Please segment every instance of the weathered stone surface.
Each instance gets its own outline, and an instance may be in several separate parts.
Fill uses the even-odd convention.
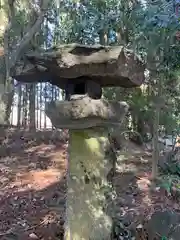
[[[104,46],[98,45],[88,46],[75,44],[61,45],[60,47],[45,51],[33,52],[26,54],[22,62],[17,63],[15,72],[11,75],[17,80],[23,82],[49,82],[63,89],[66,89],[66,83],[71,79],[74,84],[80,81],[85,77],[97,82],[103,87],[111,86],[132,87],[141,85],[144,80],[144,74],[145,66],[137,55],[132,51],[121,46]]]
[[[108,132],[101,129],[87,129],[85,130],[74,130],[70,131],[69,158],[69,173],[67,179],[68,192],[67,193],[66,212],[65,235],[65,240],[73,239],[74,240],[112,240],[113,222],[112,218],[113,208],[109,209],[110,202],[112,202],[113,196],[113,190],[111,180],[108,176],[113,166],[113,158],[108,154],[110,146],[108,138]]]
[[[46,106],[46,113],[52,122],[53,125],[57,128],[81,129],[89,128],[97,126],[106,127],[120,124],[128,110],[128,105],[124,102],[120,102],[108,101],[104,99],[100,99],[96,100],[92,99],[87,96],[75,96],[69,101],[60,101],[48,103]]]

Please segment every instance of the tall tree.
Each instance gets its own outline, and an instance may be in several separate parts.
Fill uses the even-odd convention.
[[[4,40],[2,41],[1,58],[0,56],[1,68],[0,90],[1,114],[1,123],[8,122],[13,96],[14,89],[13,82],[10,76],[13,71],[13,69],[19,59],[22,55],[29,47],[30,42],[34,35],[39,30],[44,19],[45,14],[48,9],[48,6],[51,0],[43,0],[37,3],[36,1],[30,3],[29,1],[22,1],[18,2],[15,0],[10,0],[6,1],[2,1],[1,10],[1,16],[4,20],[1,26],[5,32],[1,32],[1,36],[0,37]],[[25,18],[25,23],[29,15],[33,17],[34,21],[29,21],[28,24],[20,25],[20,30],[17,26],[17,22],[19,25],[19,15],[20,11]],[[25,12],[21,5],[23,5],[27,11],[26,15]],[[23,27],[23,33],[21,30]],[[20,35],[18,31],[21,31]],[[22,20],[21,24],[24,22]]]

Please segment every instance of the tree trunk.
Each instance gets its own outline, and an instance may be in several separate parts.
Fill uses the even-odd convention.
[[[65,236],[65,240],[108,240],[112,239],[112,231],[113,225],[111,215],[113,211],[112,207],[108,204],[107,199],[108,196],[112,196],[112,185],[109,176],[110,171],[113,167],[113,162],[112,157],[108,156],[107,150],[110,146],[108,138],[108,132],[97,129],[92,129],[90,130],[70,130],[69,151],[69,161],[68,166],[70,175],[67,178],[67,187],[68,187],[66,211]]]
[[[152,179],[154,182],[157,178],[158,174],[158,166],[159,154],[159,150],[158,135],[159,119],[159,117],[160,113],[158,108],[157,107],[154,113],[153,131],[153,152],[152,159],[153,157],[152,162]]]
[[[45,83],[45,86],[43,90],[45,92],[44,97],[44,105],[46,106],[47,99],[46,101],[47,95],[47,83]],[[46,129],[46,114],[45,116],[44,125],[44,129]]]
[[[20,84],[18,87],[18,103],[17,118],[17,125],[19,129],[21,125],[21,114],[22,100],[22,89]]]
[[[36,128],[35,117],[35,84],[30,84],[29,89],[30,90],[29,93],[29,111],[30,125],[30,129],[32,129],[32,130]]]
[[[43,122],[42,115],[42,107],[43,103],[42,94],[42,84],[40,84],[40,97],[39,102],[40,100],[39,108],[40,122],[39,121],[40,126],[40,130],[42,127],[42,120]]]
[[[1,7],[0,12],[1,21],[0,25],[2,29],[0,34],[0,38],[4,40],[4,46],[3,51],[1,48],[0,61],[1,74],[0,79],[0,124],[8,124],[11,111],[11,107],[13,102],[14,93],[14,89],[8,89],[7,85],[11,85],[10,69],[12,71],[17,61],[30,42],[34,35],[39,29],[42,23],[50,1],[48,0],[43,0],[41,3],[40,10],[35,22],[32,25],[31,21],[28,29],[20,41],[18,37],[13,47],[12,44],[13,42],[11,38],[12,25],[15,20],[15,7],[14,5],[15,1],[7,1],[3,2],[3,7]],[[24,119],[26,123],[27,119]]]
[[[99,40],[101,45],[107,45],[108,43],[108,35],[104,30],[100,30],[99,35]]]
[[[4,88],[4,84],[0,84],[0,124],[5,124],[6,114],[6,106],[5,101]]]
[[[161,104],[159,101],[161,96],[162,96],[162,82],[161,75],[160,77],[156,82],[156,88],[154,88],[154,92],[156,89],[156,92],[153,97],[155,102],[154,103],[155,109],[154,109],[153,134],[153,153],[152,158],[153,156],[152,163],[152,180],[154,181],[157,179],[158,175],[158,170],[159,152],[159,143],[158,139],[159,135],[158,128],[159,130],[159,120],[160,116]]]
[[[7,100],[6,109],[6,113],[5,122],[8,123],[9,123],[9,120],[11,112],[13,102],[14,96],[14,90],[11,91],[7,93]]]
[[[39,85],[36,85],[36,99],[35,97],[36,103],[36,128],[39,128]]]
[[[143,119],[142,112],[141,114],[140,112],[141,116],[138,116],[137,123],[137,131],[141,136],[143,141],[144,139],[146,134],[145,131],[145,125]]]
[[[0,83],[0,124],[9,124],[9,119],[11,111],[12,104],[13,102],[14,90],[9,91],[11,92],[6,92],[5,89],[5,85],[2,83]]]
[[[23,90],[23,119],[22,124],[25,129],[27,126],[28,118],[27,120],[28,114],[28,109],[27,111],[28,105],[28,101],[27,90],[27,86],[26,84]]]

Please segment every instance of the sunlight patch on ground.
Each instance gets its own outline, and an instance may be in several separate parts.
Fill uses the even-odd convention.
[[[21,192],[27,189],[36,190],[41,190],[48,187],[49,186],[60,181],[63,177],[64,176],[63,172],[60,172],[56,169],[51,169],[53,168],[44,171],[38,170],[32,170],[29,172],[24,174],[22,173],[17,174],[15,181],[12,182],[6,186],[6,189],[9,189],[18,188],[18,192]]]
[[[7,159],[7,166],[3,164],[0,171],[1,177],[3,184],[1,184],[1,190],[8,191],[9,188],[13,190],[18,189],[18,193],[27,190],[25,189],[37,190],[41,190],[46,187],[59,181],[64,177],[65,173],[65,167],[66,151],[58,150],[51,152],[49,146],[44,146],[47,147],[43,149],[39,146],[34,149],[27,149],[33,152],[38,150],[38,153],[33,156],[29,157],[29,159],[25,158],[22,163],[17,166],[18,159],[14,158],[15,159]],[[48,166],[47,165],[48,169],[36,169],[38,161],[37,161],[42,155],[49,158],[51,163],[49,164],[52,166]],[[16,169],[12,169],[12,163],[14,167],[16,161]],[[49,154],[44,154],[44,150],[48,152],[49,149]],[[34,162],[29,162],[32,158]]]
[[[138,179],[136,183],[137,183],[138,188],[143,191],[148,191],[149,190],[150,182],[151,184],[150,180],[149,180],[145,178],[141,178],[139,179]]]
[[[37,190],[40,190],[49,186],[52,184],[61,180],[63,176],[62,172],[60,172],[56,169],[49,169],[45,171],[31,171],[20,179],[25,183],[29,185],[30,183],[31,189]]]

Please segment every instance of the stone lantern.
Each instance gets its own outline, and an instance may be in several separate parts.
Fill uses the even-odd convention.
[[[99,45],[87,46],[75,44],[69,44],[45,51],[30,52],[25,55],[23,65],[22,62],[17,63],[16,71],[11,74],[17,81],[29,83],[42,82],[49,82],[66,91],[66,100],[48,103],[46,106],[46,113],[56,128],[65,129],[69,129],[68,169],[66,207],[65,235],[64,239],[69,240],[108,240],[112,239],[113,233],[113,209],[109,207],[113,194],[112,177],[110,173],[114,166],[114,160],[110,152],[110,145],[108,137],[108,127],[119,126],[128,110],[128,104],[124,102],[109,101],[102,98],[102,87],[120,86],[126,88],[139,87],[144,80],[144,73],[145,67],[141,61],[132,51],[120,46],[103,46]]]

